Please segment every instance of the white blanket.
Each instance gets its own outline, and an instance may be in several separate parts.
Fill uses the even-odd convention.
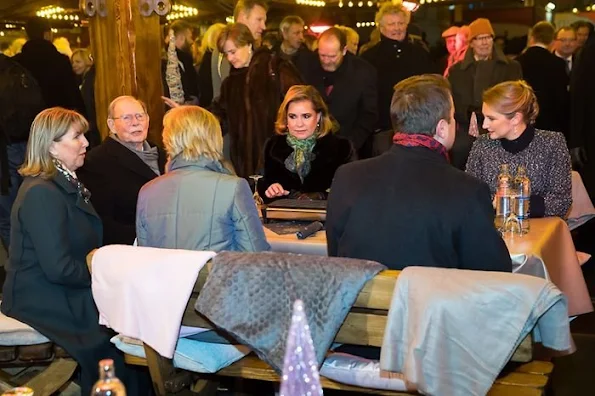
[[[179,335],[181,319],[199,272],[202,268],[216,253],[208,251],[198,251],[167,249],[121,245],[110,245],[99,249],[93,256],[92,265],[92,288],[94,299],[100,314],[98,322],[111,328],[125,336],[139,339],[149,345],[164,357],[172,358]]]
[[[566,298],[551,282],[533,276],[505,273],[419,267],[407,267],[399,275],[391,305],[381,353],[380,368],[385,370],[403,373],[408,383],[415,384],[419,393],[433,395],[485,395],[522,340],[534,329],[535,342],[542,342],[545,347],[560,351],[571,351],[573,346],[569,329]]]

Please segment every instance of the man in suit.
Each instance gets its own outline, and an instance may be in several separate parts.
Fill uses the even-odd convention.
[[[448,82],[441,76],[425,75],[408,78],[396,85],[390,111],[394,130],[393,148],[377,157],[344,165],[337,170],[328,200],[326,230],[329,255],[374,260],[394,269],[402,269],[408,265],[512,272],[511,260],[506,245],[494,227],[494,215],[488,185],[449,165],[447,151],[452,147],[455,136],[454,107]]]
[[[147,142],[149,119],[144,103],[130,96],[120,96],[112,101],[109,107],[107,123],[111,132],[110,137],[89,153],[84,165],[77,173],[81,180],[92,194],[91,200],[103,222],[103,244],[132,244],[136,236],[135,227],[136,209],[138,194],[142,186],[163,173],[166,159],[163,151]]]
[[[556,43],[556,47],[553,53],[558,57],[562,59],[565,63],[565,67],[566,73],[570,76],[572,69],[573,64],[575,60],[575,55],[577,48],[577,44],[576,31],[571,27],[567,26],[565,27],[561,27],[556,33],[555,39]]]
[[[339,122],[339,130],[338,134],[349,139],[362,158],[370,156],[365,144],[373,134],[378,115],[377,104],[377,80],[375,68],[366,61],[348,52],[346,45],[346,36],[341,29],[334,27],[325,31],[319,38],[318,57],[314,53],[305,69],[300,70],[307,84],[313,85],[318,90],[328,106],[330,114]]]
[[[540,110],[535,124],[536,128],[567,133],[569,125],[569,95],[568,90],[569,78],[567,74],[564,61],[550,52],[549,48],[554,40],[555,28],[551,23],[544,21],[538,23],[532,28],[529,38],[529,48],[516,59],[521,65],[523,77],[533,89],[537,98]]]

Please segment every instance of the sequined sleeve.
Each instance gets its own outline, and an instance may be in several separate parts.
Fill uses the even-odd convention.
[[[550,161],[549,172],[546,190],[547,192],[543,195],[545,206],[545,216],[556,216],[566,218],[572,202],[571,167],[571,160],[564,136],[560,133],[552,133],[550,143]]]

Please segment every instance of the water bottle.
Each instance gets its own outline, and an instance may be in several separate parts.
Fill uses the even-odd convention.
[[[508,164],[502,164],[500,167],[500,172],[497,179],[496,202],[496,209],[495,224],[497,229],[502,232],[504,229],[504,225],[506,220],[511,213],[511,199],[513,184],[513,180],[509,170]]]
[[[99,362],[99,380],[94,385],[92,391],[91,396],[126,396],[126,391],[123,384],[115,375],[114,363],[112,359],[104,359]]]
[[[515,199],[513,209],[516,216],[519,221],[522,234],[528,233],[530,228],[529,221],[530,209],[531,183],[524,166],[519,166],[514,180],[515,189],[517,190],[518,194]]]

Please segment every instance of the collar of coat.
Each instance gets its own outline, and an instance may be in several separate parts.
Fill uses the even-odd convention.
[[[193,167],[205,170],[213,171],[218,173],[227,174],[231,174],[230,170],[225,167],[221,161],[215,160],[202,156],[196,159],[188,160],[184,158],[179,154],[169,161],[168,165],[166,167],[168,172],[178,169],[189,167]]]
[[[497,62],[507,64],[511,62],[498,47],[494,45],[492,53],[491,59]],[[474,54],[473,49],[469,47],[461,64],[461,68],[464,70],[466,69],[475,62]]]

